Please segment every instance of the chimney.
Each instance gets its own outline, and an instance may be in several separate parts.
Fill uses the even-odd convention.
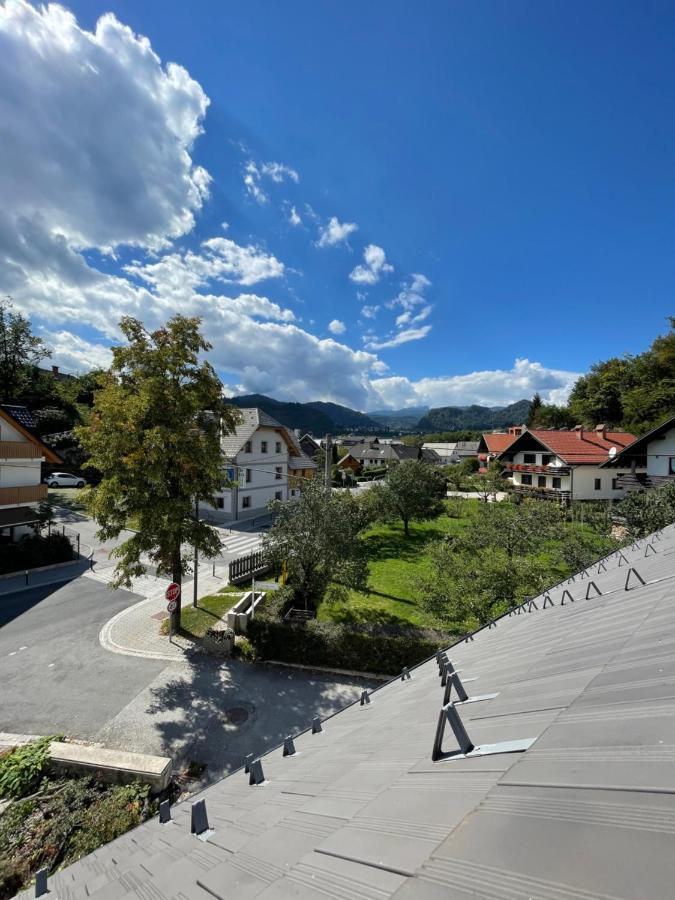
[[[607,430],[607,427],[605,423],[602,423],[595,426],[595,432],[602,435],[603,439],[606,437]]]
[[[51,366],[53,376],[55,377],[59,375],[59,368],[56,364]]]
[[[579,440],[583,440],[584,433],[584,429],[583,425],[575,425],[574,430],[577,434],[577,436]]]

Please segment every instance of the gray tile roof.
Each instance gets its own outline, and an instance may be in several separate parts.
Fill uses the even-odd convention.
[[[131,898],[223,898],[395,900],[507,900],[592,900],[666,900],[673,896],[675,811],[675,528],[670,528],[608,557],[447,651],[471,696],[496,695],[491,699],[454,705],[475,747],[527,738],[536,740],[527,752],[460,756],[450,728],[446,728],[443,759],[432,761],[432,748],[443,697],[435,659],[412,669],[410,680],[395,680],[370,693],[371,703],[351,706],[323,722],[322,734],[305,733],[295,738],[296,756],[283,757],[280,747],[262,758],[265,783],[252,786],[242,770],[205,790],[198,799],[205,799],[212,832],[202,840],[190,834],[190,802],[175,806],[171,825],[148,822],[50,879],[50,887],[61,900]]]
[[[223,435],[221,439],[221,447],[225,456],[229,458],[233,458],[242,449],[244,445],[253,435],[258,427],[268,427],[282,430],[287,433],[292,443],[296,442],[292,433],[272,417],[259,408],[242,408],[238,410],[241,415],[240,421],[233,432]]]

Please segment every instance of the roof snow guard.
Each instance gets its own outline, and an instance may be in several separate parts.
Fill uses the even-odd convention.
[[[499,619],[498,627],[487,627],[392,681],[322,723],[293,736],[265,756],[254,746],[247,775],[242,769],[171,809],[170,822],[151,821],[48,879],[54,897],[130,898],[259,898],[263,900],[335,898],[441,900],[602,897],[627,900],[672,897],[675,880],[675,626],[675,529],[671,527],[608,556]]]

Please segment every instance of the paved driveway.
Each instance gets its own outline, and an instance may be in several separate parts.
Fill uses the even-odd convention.
[[[224,665],[201,655],[188,662],[168,663],[108,653],[99,643],[99,633],[105,621],[140,598],[126,591],[113,592],[85,575],[69,583],[0,596],[0,731],[34,734],[64,733],[70,736],[101,741],[108,747],[172,756],[179,765],[192,759],[207,764],[209,780],[239,766],[248,752],[260,753],[311,723],[312,716],[327,716],[357,698],[364,685],[356,679],[323,676],[231,661]]]
[[[125,591],[112,592],[89,578],[81,577],[67,584],[47,586],[0,597],[0,731],[43,734],[61,732],[80,737],[90,738],[158,675],[165,666],[163,662],[117,656],[103,651],[98,640],[100,629],[110,617],[141,598]]]

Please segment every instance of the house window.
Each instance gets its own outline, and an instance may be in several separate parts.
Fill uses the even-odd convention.
[[[282,446],[281,441],[277,441],[275,444],[275,453],[279,455],[282,451]]]
[[[526,485],[532,485],[532,476],[529,474],[522,474],[521,479],[521,484]]]
[[[612,480],[611,484],[612,490],[617,490],[619,489],[618,484],[618,478],[614,477],[616,478],[612,478]]]
[[[261,441],[261,453],[267,454],[268,450],[268,442],[266,441]]]
[[[675,457],[670,457],[669,460],[669,474],[674,476],[675,472]]]
[[[528,464],[532,464],[536,463],[536,454],[532,453],[525,453],[523,457],[523,459],[524,463]]]
[[[542,454],[541,461],[541,465],[549,465],[551,460],[551,456],[546,454]]]
[[[250,508],[251,506],[251,497],[252,496],[248,495],[246,496],[242,496],[242,507],[243,509]]]
[[[595,478],[594,481],[594,488],[597,492],[597,490],[601,490],[602,485],[601,484],[601,478]]]
[[[282,480],[282,478],[283,470],[281,466],[276,466],[275,469],[275,480]]]
[[[248,467],[245,471],[245,482],[249,484],[252,480],[252,470]]]
[[[221,510],[224,509],[224,498],[222,497],[216,497],[216,508]]]
[[[561,487],[561,478],[559,477],[553,477],[552,480],[552,487],[555,489],[560,489]]]
[[[538,487],[546,487],[546,476],[539,475],[537,481]]]
[[[252,443],[249,439],[245,444],[244,448],[244,452],[248,454],[252,453]]]
[[[282,491],[276,491],[275,494],[275,500],[280,501],[282,501],[283,497],[283,495]]]

